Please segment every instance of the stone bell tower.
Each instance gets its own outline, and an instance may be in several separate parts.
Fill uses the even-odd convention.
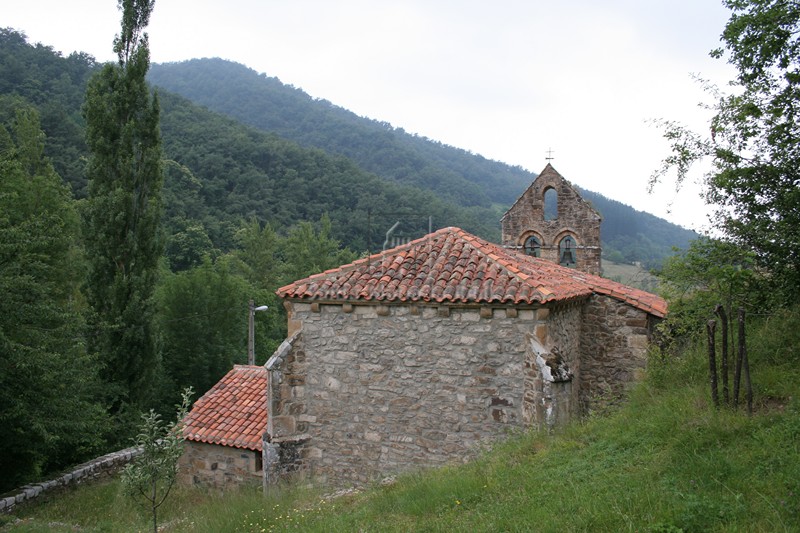
[[[591,274],[600,275],[601,269],[600,214],[578,194],[569,182],[565,179],[548,163],[544,169],[504,215],[501,219],[502,245],[538,257]]]

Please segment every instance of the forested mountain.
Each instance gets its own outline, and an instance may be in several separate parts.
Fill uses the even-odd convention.
[[[499,211],[488,206],[467,208],[439,198],[432,192],[408,185],[385,180],[360,168],[349,159],[297,144],[241,124],[193,104],[185,98],[160,90],[162,130],[167,161],[167,176],[165,185],[166,225],[169,234],[173,236],[191,227],[208,235],[211,247],[224,251],[231,249],[234,235],[242,220],[253,217],[281,230],[303,220],[318,221],[325,212],[331,219],[333,236],[354,250],[364,251],[381,245],[385,231],[397,220],[401,220],[400,235],[420,236],[427,231],[430,216],[436,226],[456,225],[483,236],[497,238]],[[22,34],[4,29],[0,37],[0,95],[24,99],[39,109],[47,138],[46,151],[58,173],[70,183],[78,199],[86,195],[86,186],[82,157],[86,156],[81,109],[86,81],[97,66],[91,57],[77,53],[64,58],[47,46],[29,46]]]
[[[242,219],[253,217],[270,223],[276,228],[286,228],[302,220],[317,221],[326,212],[331,218],[335,237],[354,250],[376,249],[383,239],[382,234],[398,219],[402,220],[405,235],[420,236],[428,229],[428,216],[432,216],[437,225],[462,225],[482,234],[497,233],[491,221],[498,216],[488,208],[466,208],[446,203],[428,191],[387,181],[363,170],[346,158],[330,155],[318,149],[304,148],[292,142],[245,126],[199,107],[176,95],[162,92],[162,128],[165,152],[174,163],[168,167],[166,200],[169,220],[196,220],[202,222],[213,242],[222,249],[230,247],[232,234]]]
[[[432,216],[434,228],[453,224],[492,240],[499,239],[499,217],[535,177],[533,173],[407,133],[386,123],[366,119],[243,66],[216,58],[152,66],[150,79],[161,87],[162,125],[165,151],[168,158],[166,188],[166,225],[171,235],[194,231],[196,240],[210,239],[211,248],[228,250],[241,218],[253,216],[280,229],[302,220],[318,220],[326,211],[331,218],[333,235],[354,250],[376,249],[383,241],[385,232],[396,220],[401,220],[400,234],[409,237],[423,234]],[[91,56],[76,53],[64,58],[45,45],[29,45],[22,34],[6,29],[0,37],[0,94],[17,95],[37,106],[47,138],[45,149],[57,172],[72,186],[77,198],[85,196],[83,121],[80,110],[87,78],[97,66]],[[607,257],[654,266],[676,246],[684,247],[696,234],[587,190],[582,193],[603,214],[602,236]],[[200,104],[258,128],[252,129],[201,108],[167,91],[176,91]]]
[[[325,100],[315,100],[301,90],[281,83],[277,78],[260,75],[245,66],[219,59],[194,59],[186,62],[156,65],[151,69],[149,80],[155,85],[184,96],[195,102],[242,122],[310,147],[314,147],[352,159],[363,169],[393,180],[431,190],[445,200],[464,206],[488,206],[492,203],[510,205],[531,181],[531,174],[518,167],[513,167],[422,137],[410,134],[385,122],[362,118]]]
[[[299,143],[346,156],[377,175],[432,191],[445,200],[465,206],[503,206],[486,214],[495,216],[516,199],[535,177],[533,173],[408,133],[387,123],[360,117],[325,100],[315,100],[303,91],[241,65],[221,59],[195,59],[185,62],[154,65],[148,78],[156,85],[181,94],[195,102],[240,121]],[[638,262],[650,267],[658,265],[664,257],[671,255],[673,247],[684,247],[698,235],[693,232],[590,191],[582,190],[583,194],[603,216],[602,235],[605,254],[616,261]],[[499,224],[498,217],[485,223],[489,227]]]
[[[691,241],[698,238],[698,234],[648,213],[640,211],[620,202],[608,198],[598,193],[579,188],[581,195],[597,209],[603,217],[601,225],[601,235],[603,246],[603,257],[618,263],[637,263],[649,269],[660,266],[663,259],[672,255],[675,247],[685,249]]]

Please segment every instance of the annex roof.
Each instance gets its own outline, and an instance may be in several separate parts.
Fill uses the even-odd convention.
[[[562,302],[588,297],[597,292],[625,302],[658,317],[666,316],[667,303],[656,295],[600,277],[591,275],[490,243],[455,227],[448,227],[406,244],[334,269],[299,280],[276,291],[282,298],[330,301],[348,301],[527,304]]]
[[[266,394],[267,384],[267,370],[262,366],[236,365],[229,372],[196,402],[185,420],[184,436],[187,440],[253,450],[262,451],[262,436],[266,428],[267,420]]]

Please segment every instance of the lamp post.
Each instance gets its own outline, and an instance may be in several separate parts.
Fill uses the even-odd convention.
[[[264,311],[268,310],[268,306],[264,305],[256,307],[253,300],[249,299],[249,320],[248,327],[249,325],[248,336],[248,365],[255,365],[254,340],[254,317],[256,311]]]

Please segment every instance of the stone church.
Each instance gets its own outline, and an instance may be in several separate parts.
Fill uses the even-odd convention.
[[[595,397],[620,394],[645,366],[647,346],[654,324],[667,314],[666,302],[658,296],[599,277],[600,265],[599,216],[549,164],[502,219],[503,245],[490,243],[456,227],[444,228],[409,243],[292,283],[277,290],[288,312],[289,337],[266,363],[266,422],[262,446],[264,483],[292,476],[336,485],[368,482],[396,472],[457,461],[473,456],[482,445],[507,435],[510,429],[548,428],[592,407]],[[554,192],[556,208],[549,212]]]

